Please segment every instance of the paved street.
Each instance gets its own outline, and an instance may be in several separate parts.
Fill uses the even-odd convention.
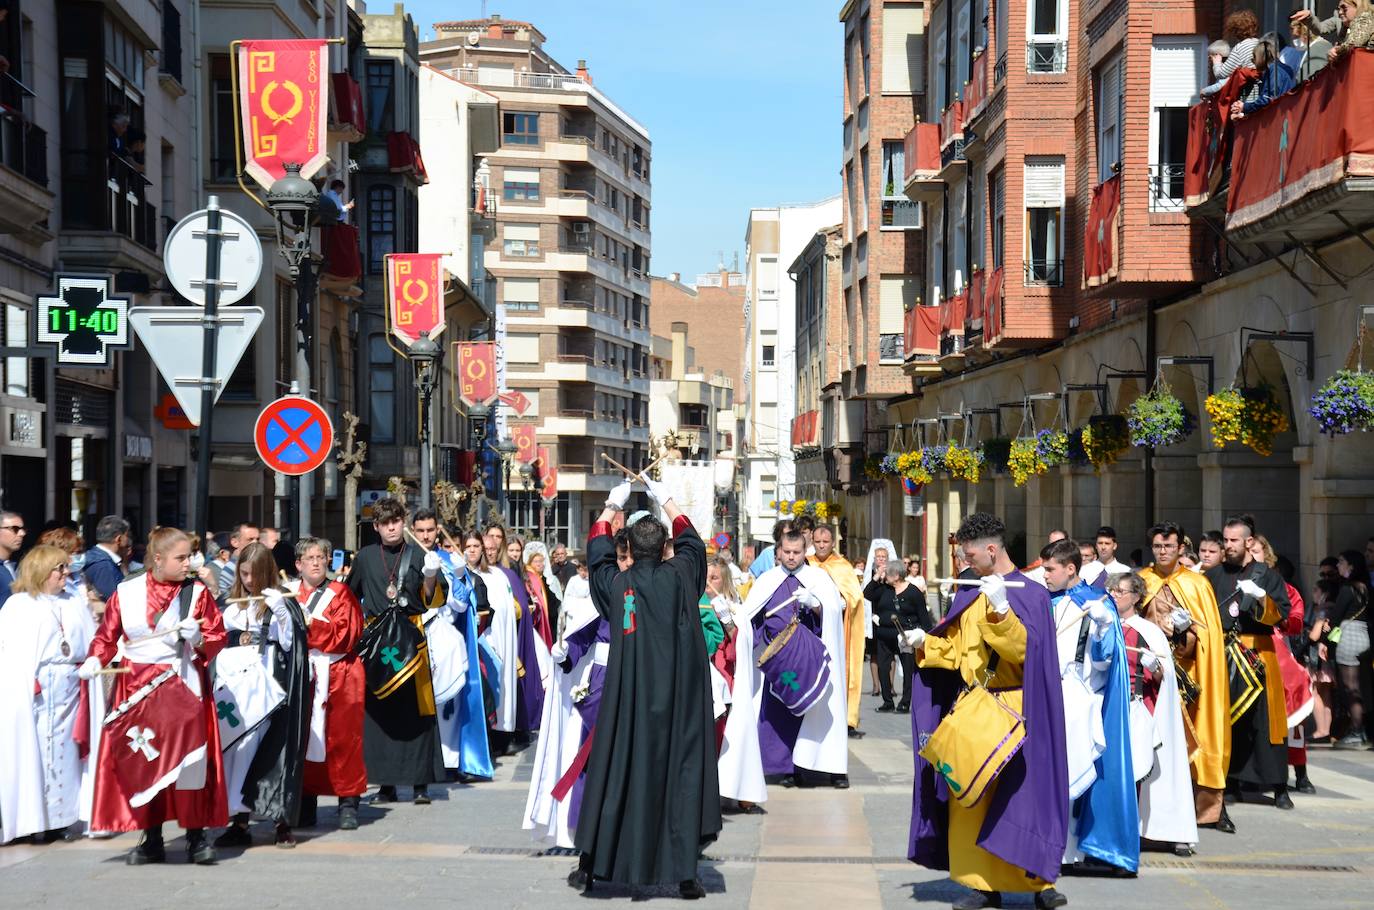
[[[453,901],[477,907],[542,908],[587,906],[563,881],[574,860],[538,853],[519,828],[533,751],[502,761],[495,783],[439,790],[432,806],[363,807],[361,830],[345,833],[332,830],[333,808],[322,808],[321,820],[331,827],[304,831],[294,852],[259,846],[245,853],[223,851],[217,868],[181,865],[180,839],[168,844],[177,864],[131,870],[122,863],[134,836],[45,847],[16,846],[0,849],[0,907],[77,906],[295,908],[434,906]],[[846,907],[940,907],[960,891],[942,876],[914,866],[904,860],[909,810],[909,732],[904,719],[870,713],[877,700],[865,697],[869,735],[852,746],[850,791],[774,789],[764,816],[728,816],[722,837],[708,850],[702,878],[710,894],[703,905],[721,908]],[[1233,837],[1205,831],[1199,856],[1185,861],[1166,854],[1147,854],[1138,880],[1066,878],[1059,885],[1074,906],[1182,910],[1209,908],[1349,908],[1370,906],[1369,879],[1374,850],[1374,753],[1313,750],[1311,775],[1318,795],[1296,796],[1298,810],[1284,814],[1258,803],[1231,808],[1240,832]],[[628,890],[599,887],[594,899],[631,896]],[[675,887],[637,896],[676,901]],[[271,831],[259,824],[254,834],[267,844]]]

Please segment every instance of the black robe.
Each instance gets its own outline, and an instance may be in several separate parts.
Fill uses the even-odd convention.
[[[365,698],[364,757],[370,783],[387,786],[423,785],[446,780],[429,668],[427,660],[409,681],[385,698],[377,698],[369,688]],[[362,604],[365,621],[371,623],[390,607],[386,592],[393,576],[397,577],[398,599],[405,599],[404,612],[416,618],[427,609],[422,599],[424,550],[406,543],[385,549],[379,544],[368,545],[358,552],[348,578],[348,586]],[[447,584],[441,571],[437,578],[436,599],[440,605],[447,599]],[[403,577],[399,575],[400,561],[410,552],[409,564]]]
[[[588,542],[591,595],[599,613],[611,626],[610,646],[604,688],[587,767],[575,842],[579,851],[590,859],[593,876],[627,884],[679,883],[696,877],[699,848],[719,834],[721,823],[712,701],[698,602],[705,585],[705,544],[684,517],[675,522],[674,557],[667,561],[639,561],[626,572],[619,572],[609,524],[595,523]]]
[[[1204,573],[1215,591],[1222,629],[1228,637],[1234,634],[1257,654],[1265,667],[1264,684],[1266,691],[1233,723],[1228,784],[1240,782],[1271,788],[1286,784],[1288,777],[1286,740],[1279,743],[1272,742],[1270,726],[1270,687],[1276,687],[1275,705],[1285,706],[1283,683],[1272,641],[1273,626],[1285,624],[1290,607],[1285,583],[1279,574],[1262,563],[1252,562],[1240,567],[1224,562]],[[1236,591],[1237,583],[1248,578],[1265,590],[1267,597],[1262,602]],[[1228,649],[1228,676],[1232,657]],[[1286,727],[1286,715],[1278,723]]]
[[[307,629],[303,607],[295,599],[286,599],[286,605],[291,612],[292,646],[289,651],[275,647],[272,673],[286,694],[286,700],[269,718],[267,727],[247,771],[242,791],[243,804],[251,807],[253,814],[293,826],[298,825],[312,701],[311,675],[308,657]],[[269,613],[263,628],[264,635],[271,621]]]

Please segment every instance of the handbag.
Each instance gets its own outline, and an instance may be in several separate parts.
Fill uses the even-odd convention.
[[[953,799],[966,808],[974,807],[1025,743],[1025,718],[981,681],[964,690],[919,752],[943,778]],[[997,658],[994,653],[985,678],[989,680],[995,671]]]

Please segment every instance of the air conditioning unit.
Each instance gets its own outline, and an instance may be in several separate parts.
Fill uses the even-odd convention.
[[[572,224],[572,233],[575,235],[586,235],[591,233],[591,227],[590,223],[584,222],[576,222]]]

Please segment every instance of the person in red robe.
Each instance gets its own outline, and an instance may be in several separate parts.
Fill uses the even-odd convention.
[[[180,529],[164,527],[151,533],[147,550],[150,567],[145,573],[121,582],[110,598],[80,675],[89,680],[114,659],[123,640],[122,672],[115,676],[109,703],[113,714],[142,718],[142,726],[107,722],[97,761],[91,827],[95,831],[145,831],[142,840],[125,858],[130,866],[166,861],[162,824],[174,820],[185,829],[189,862],[213,864],[216,854],[204,829],[228,824],[228,813],[215,702],[208,665],[225,645],[226,635],[220,612],[206,588],[190,571],[191,539]],[[134,694],[142,694],[139,704],[127,704]],[[199,711],[199,717],[187,719],[186,713]]]
[[[340,580],[328,581],[326,573],[330,542],[315,538],[304,538],[296,544],[296,567],[301,583],[296,598],[308,615],[308,645],[317,688],[305,763],[302,824],[313,824],[318,795],[333,795],[339,798],[339,828],[352,831],[358,827],[357,811],[368,782],[363,751],[363,720],[365,708],[365,669],[355,652],[363,627],[362,607],[347,585]]]

